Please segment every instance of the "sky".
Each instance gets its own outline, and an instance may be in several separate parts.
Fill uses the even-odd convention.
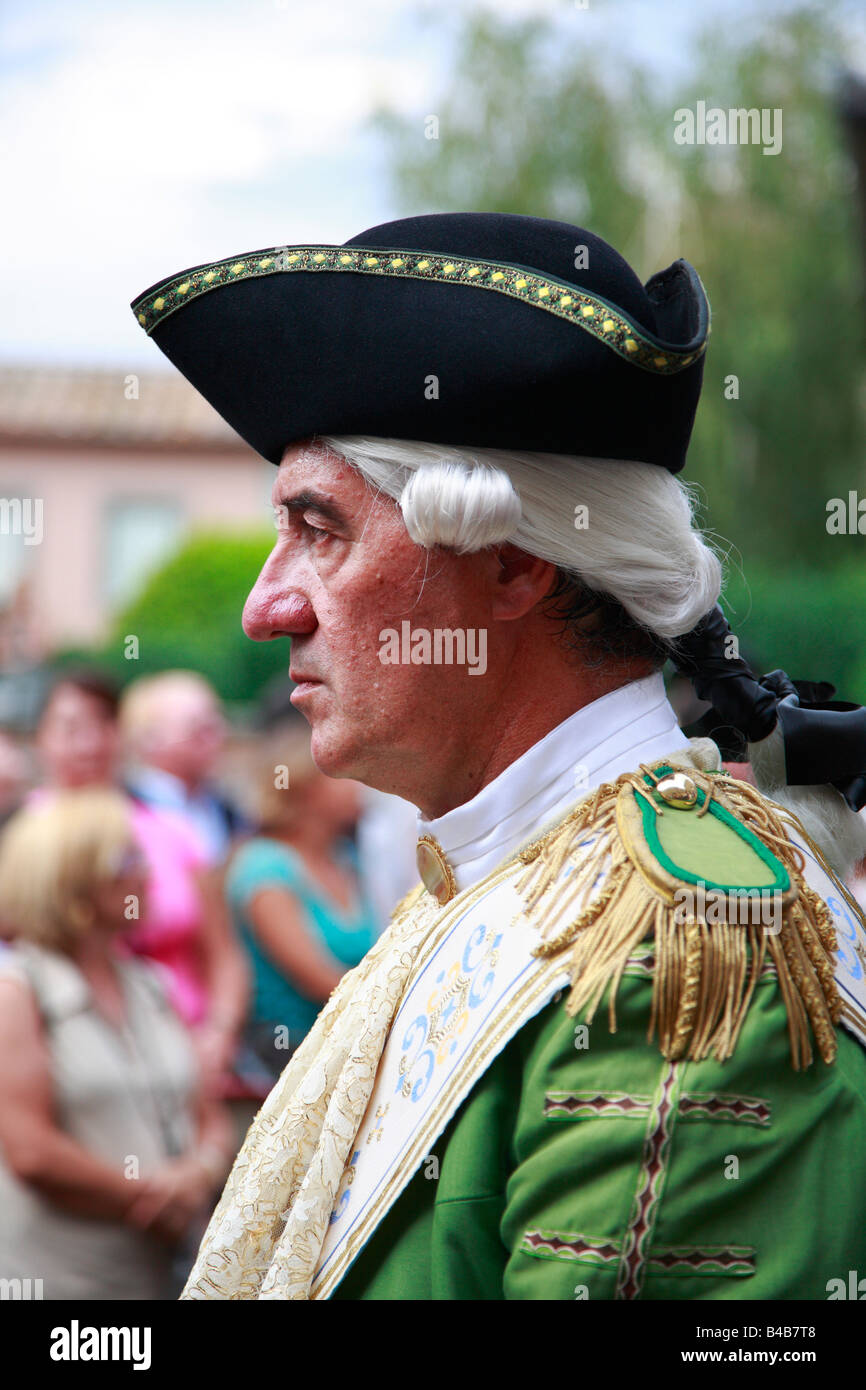
[[[5,196],[0,264],[0,362],[135,368],[163,365],[129,311],[129,301],[156,281],[197,264],[276,245],[338,242],[407,211],[396,204],[383,147],[368,123],[380,103],[423,123],[444,86],[462,16],[483,0],[134,0],[0,0],[0,176]],[[551,16],[566,43],[627,50],[667,82],[688,70],[689,42],[707,11],[690,0],[587,0],[495,0],[498,17]],[[712,9],[745,34],[756,15],[786,9],[786,0],[717,0]],[[866,46],[852,39],[852,46],[866,72]]]

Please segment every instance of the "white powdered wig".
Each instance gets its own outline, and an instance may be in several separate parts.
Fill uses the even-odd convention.
[[[350,462],[374,488],[399,502],[410,537],[425,548],[441,545],[465,554],[508,541],[562,569],[593,590],[616,599],[634,621],[665,641],[688,633],[718,600],[722,581],[721,562],[694,525],[695,496],[691,490],[661,466],[637,462],[601,460],[535,452],[458,448],[421,442],[351,436],[320,436],[318,441]],[[576,508],[586,507],[586,526],[576,527]]]

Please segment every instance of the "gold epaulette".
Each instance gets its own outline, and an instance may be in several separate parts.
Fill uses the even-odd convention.
[[[601,785],[552,832],[520,853],[525,870],[516,885],[542,937],[534,954],[549,957],[570,949],[571,987],[566,1009],[573,1015],[584,1008],[590,1022],[608,986],[610,1027],[615,1032],[615,996],[630,954],[644,938],[653,937],[655,961],[648,1041],[657,1032],[661,1053],[671,1060],[731,1056],[769,951],[785,1003],[794,1069],[812,1062],[812,1036],[825,1063],[834,1061],[841,1001],[834,979],[835,933],[827,907],[803,878],[804,861],[772,806],[754,787],[727,774],[659,762]],[[774,915],[769,929],[765,909]]]

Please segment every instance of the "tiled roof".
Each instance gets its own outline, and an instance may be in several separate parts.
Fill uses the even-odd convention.
[[[0,443],[56,440],[71,443],[138,445],[167,444],[208,449],[248,451],[248,447],[178,372],[136,372],[138,399],[126,399],[128,374],[122,369],[88,369],[0,364]]]

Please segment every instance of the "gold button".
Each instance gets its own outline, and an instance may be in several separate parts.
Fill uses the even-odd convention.
[[[453,872],[441,847],[432,836],[423,836],[417,841],[416,854],[417,867],[423,883],[428,891],[441,905],[445,905],[458,891]]]
[[[691,777],[684,773],[679,772],[664,777],[656,785],[655,789],[665,802],[675,808],[688,809],[697,803],[697,786]]]

